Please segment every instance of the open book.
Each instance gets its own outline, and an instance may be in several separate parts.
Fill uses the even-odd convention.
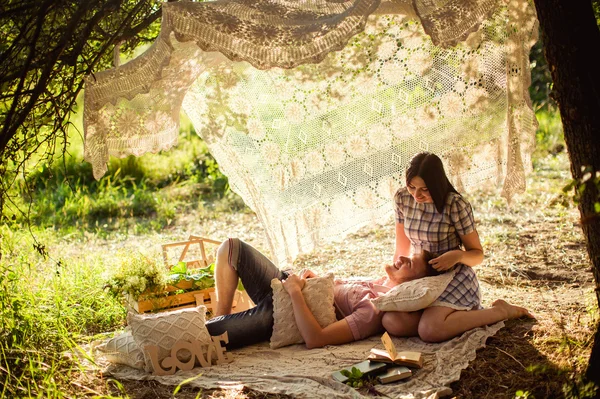
[[[398,365],[418,368],[422,368],[423,364],[422,354],[419,352],[413,352],[407,351],[397,352],[397,351],[388,333],[387,332],[382,335],[382,340],[385,350],[376,349],[376,348],[371,349],[371,353],[368,357],[369,360],[374,361],[388,363],[392,363]]]

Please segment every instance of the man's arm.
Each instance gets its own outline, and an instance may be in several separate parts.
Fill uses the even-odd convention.
[[[296,323],[308,349],[323,347],[326,345],[334,345],[347,343],[355,341],[349,325],[345,319],[337,321],[324,328],[321,327],[308,307],[303,296],[302,291],[305,281],[294,275],[290,275],[282,284],[290,296],[291,299]]]

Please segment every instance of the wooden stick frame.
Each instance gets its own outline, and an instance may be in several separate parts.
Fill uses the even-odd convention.
[[[218,245],[222,242],[207,238],[195,235],[190,235],[187,241],[183,241],[167,243],[162,245],[162,250],[163,260],[166,268],[169,269],[174,265],[169,264],[168,249],[178,247],[183,247],[182,251],[177,262],[185,261],[184,260],[191,245],[199,244],[202,259],[200,260],[188,261],[188,263],[201,262],[201,267],[206,267],[210,265],[206,252],[205,242]]]

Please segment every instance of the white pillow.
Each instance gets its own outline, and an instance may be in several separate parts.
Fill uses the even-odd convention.
[[[271,286],[273,290],[273,310],[274,324],[273,331],[270,342],[270,347],[274,349],[293,344],[303,343],[304,341],[296,324],[293,311],[291,299],[278,279],[271,280]],[[334,304],[334,277],[332,273],[325,276],[307,279],[306,283],[302,291],[303,295],[308,307],[321,327],[325,327],[335,322],[336,318]]]
[[[425,277],[400,284],[394,287],[384,294],[372,300],[371,301],[378,310],[383,311],[398,311],[409,312],[424,309],[433,303],[444,291],[456,273],[456,269],[440,275]]]
[[[206,307],[202,305],[194,308],[187,308],[168,312],[164,312],[153,314],[138,314],[131,312],[127,315],[128,323],[131,327],[134,341],[143,352],[145,361],[145,370],[149,372],[153,371],[151,360],[148,354],[144,349],[146,345],[155,345],[159,347],[158,359],[159,363],[171,354],[171,349],[177,340],[187,340],[185,341],[197,340],[206,345],[211,344],[211,338],[208,331],[205,326],[205,321]]]
[[[130,331],[127,331],[116,336],[101,344],[96,347],[96,350],[100,351],[105,359],[111,363],[122,364],[138,369],[144,369],[145,364],[143,352],[142,351],[135,342]]]

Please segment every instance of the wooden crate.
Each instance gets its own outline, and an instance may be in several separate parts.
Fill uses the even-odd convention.
[[[200,305],[205,305],[208,312],[212,313],[216,307],[216,293],[214,287],[182,293],[174,294],[175,291],[192,289],[193,281],[183,280],[176,284],[167,286],[162,290],[148,290],[142,294],[135,300],[130,296],[125,297],[130,307],[139,313],[167,311],[184,308],[194,307]],[[171,269],[176,263],[185,262],[188,269],[199,269],[207,267],[214,261],[214,255],[208,251],[207,244],[215,246],[222,242],[195,235],[190,235],[188,240],[184,241],[167,243],[162,245],[163,260],[167,269]],[[233,309],[234,313],[248,309],[254,305],[245,291],[237,291],[235,295]],[[169,255],[169,250],[181,248],[180,253],[174,260]],[[195,256],[190,257],[191,249],[197,249]]]
[[[191,291],[183,293],[168,295],[168,293],[174,291],[172,286],[167,286],[166,290],[162,292],[150,292],[142,294],[136,301],[130,297],[127,298],[129,305],[139,313],[166,311],[199,306],[198,298],[202,298],[204,303],[204,299],[210,304],[210,293],[214,291],[214,287],[202,290]],[[189,284],[188,290],[191,287],[191,281],[184,281]],[[179,283],[175,286],[181,287]]]
[[[236,313],[244,311],[249,309],[255,306],[251,299],[245,290],[244,291],[236,290],[233,301],[232,306],[232,313]],[[207,293],[203,293],[203,295],[196,295],[197,305],[203,304],[207,307],[207,311],[214,313],[218,303],[216,293],[214,290]],[[209,298],[207,301],[205,294],[208,294]]]
[[[161,290],[154,289],[148,290],[139,296],[137,300],[133,299],[130,295],[125,297],[130,307],[139,313],[167,311],[197,306],[198,302],[197,297],[202,298],[209,306],[211,299],[210,293],[214,291],[214,287],[175,294],[175,291],[192,289],[193,282],[189,280],[182,280],[176,284],[167,286]],[[207,267],[214,261],[214,254],[210,253],[207,248],[207,244],[214,246],[219,245],[220,241],[215,240],[195,235],[190,235],[187,241],[173,242],[167,243],[162,245],[162,250],[163,260],[166,268],[170,270],[174,265],[180,262],[185,262],[188,269],[199,269]],[[169,255],[169,251],[176,250],[179,254],[174,260]],[[196,249],[195,253],[190,258],[191,249]]]

